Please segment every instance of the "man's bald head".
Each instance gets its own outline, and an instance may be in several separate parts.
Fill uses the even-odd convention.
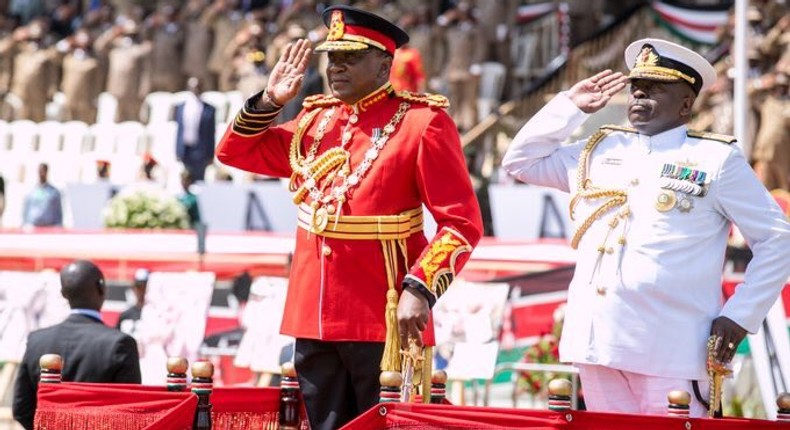
[[[68,300],[71,308],[82,308],[100,310],[104,301],[106,293],[106,289],[102,272],[96,265],[89,261],[85,260],[76,260],[63,268],[60,273],[61,287],[61,292],[64,298]]]

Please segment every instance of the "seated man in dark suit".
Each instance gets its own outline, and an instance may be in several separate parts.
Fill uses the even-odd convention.
[[[64,321],[56,325],[32,332],[28,337],[26,349],[16,379],[13,403],[13,417],[28,430],[33,429],[38,384],[40,376],[39,359],[42,355],[50,353],[58,354],[63,358],[64,366],[62,372],[63,380],[71,382],[118,383],[142,383],[137,345],[133,338],[103,324],[99,312],[105,299],[107,290],[102,273],[98,267],[89,261],[77,260],[64,267],[60,274],[61,294],[68,300],[72,314]]]

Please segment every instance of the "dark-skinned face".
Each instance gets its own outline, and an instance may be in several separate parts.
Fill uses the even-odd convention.
[[[684,82],[664,82],[641,79],[635,79],[630,82],[627,114],[630,122],[640,133],[651,136],[679,126],[688,122],[695,96],[690,86]]]
[[[373,48],[360,51],[336,52],[328,52],[327,74],[330,88],[334,96],[348,104],[354,104],[386,83],[389,77],[389,70],[391,63],[391,58],[382,51]]]

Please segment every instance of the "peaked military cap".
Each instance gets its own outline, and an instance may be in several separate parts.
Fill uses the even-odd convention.
[[[625,61],[630,70],[629,79],[643,79],[669,82],[686,81],[697,93],[710,87],[716,79],[715,69],[706,59],[697,53],[680,45],[660,39],[642,39],[632,43],[625,49]]]
[[[408,34],[396,25],[385,19],[372,13],[352,7],[343,5],[327,7],[322,14],[323,23],[329,28],[327,39],[315,48],[316,52],[337,51],[355,51],[367,49],[373,47],[394,54],[395,50],[408,42],[409,38]]]

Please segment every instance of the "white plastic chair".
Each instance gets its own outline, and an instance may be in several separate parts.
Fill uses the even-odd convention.
[[[146,127],[146,131],[148,138],[149,145],[148,150],[152,155],[160,164],[167,165],[177,163],[176,150],[176,143],[177,123],[174,121],[169,121],[164,123],[150,124]]]
[[[144,99],[142,108],[141,117],[146,124],[166,122],[172,119],[172,112],[176,103],[175,98],[173,93],[157,91],[147,94]]]
[[[200,99],[211,105],[215,108],[215,121],[225,121],[228,113],[228,99],[225,93],[218,91],[207,91],[200,94]]]
[[[110,181],[121,186],[130,184],[136,181],[142,164],[142,157],[116,154],[108,159],[111,163],[110,174]]]
[[[61,145],[63,133],[63,123],[56,121],[45,121],[38,124],[38,136],[39,142],[38,147],[38,151],[44,156],[51,154],[55,155],[61,151]]]
[[[36,151],[37,141],[38,127],[35,122],[28,120],[18,120],[10,123],[11,147],[11,152],[16,156],[26,156]]]
[[[143,146],[142,144],[145,133],[145,128],[142,123],[135,121],[126,121],[117,125],[114,131],[115,146],[115,153],[119,155],[124,155],[128,156],[135,155],[141,155]]]
[[[65,154],[73,154],[78,155],[84,153],[86,140],[89,130],[89,125],[81,121],[70,121],[63,123],[62,128],[63,137],[62,144],[62,148],[61,152]]]
[[[59,91],[54,94],[52,100],[46,104],[46,119],[54,121],[60,121],[63,116],[63,108],[65,104],[66,100],[65,94]]]
[[[92,143],[91,148],[91,152],[101,157],[108,157],[115,153],[115,139],[117,123],[98,123],[90,126],[90,135]]]
[[[228,101],[228,109],[226,118],[224,120],[227,124],[234,120],[239,111],[243,106],[245,101],[244,97],[241,91],[230,91],[226,93],[226,97]]]
[[[0,120],[0,154],[10,151],[10,130],[8,122],[4,120]]]
[[[97,101],[97,118],[96,123],[114,123],[116,118],[118,107],[118,101],[116,97],[106,92],[103,92],[99,94]]]

